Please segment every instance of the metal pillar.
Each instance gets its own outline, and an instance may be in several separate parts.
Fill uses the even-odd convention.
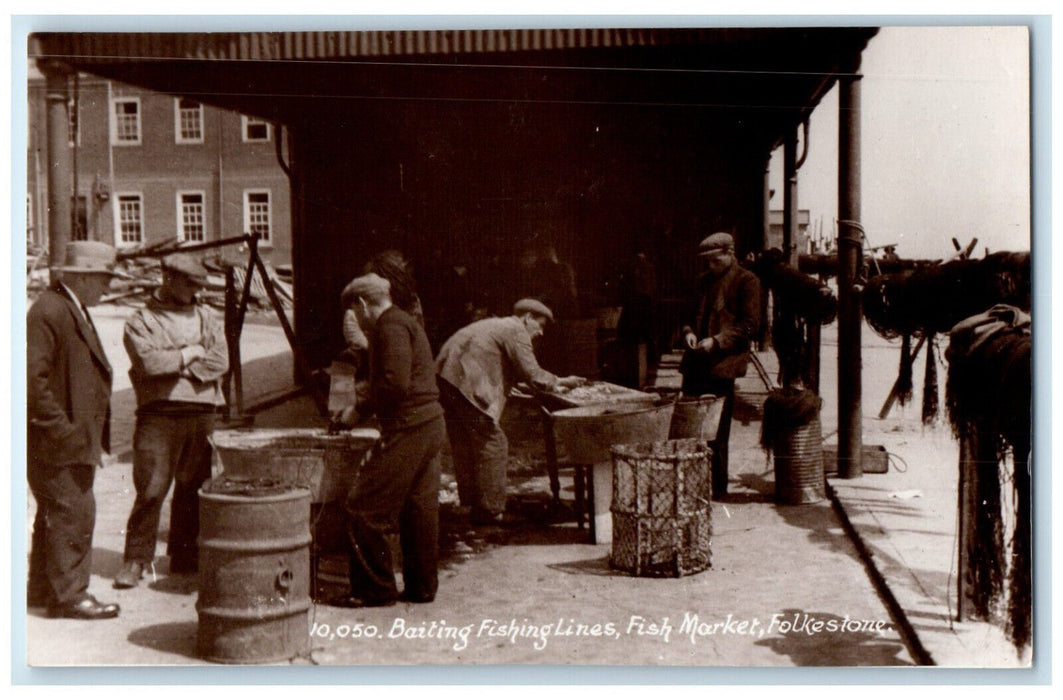
[[[861,381],[862,359],[861,349],[862,315],[858,277],[862,261],[862,229],[860,225],[860,75],[855,71],[839,80],[839,176],[838,295],[839,299],[838,384],[838,475],[843,478],[862,477],[862,444]]]
[[[770,161],[770,157],[765,163],[763,176],[762,207],[762,242],[760,248],[761,253],[770,249],[771,215]],[[767,349],[770,344],[769,295],[767,289],[763,289],[760,298],[760,327],[758,343],[761,350]]]
[[[783,250],[787,264],[796,269],[797,265],[797,251],[796,247],[797,231],[797,188],[798,188],[796,151],[797,147],[797,133],[795,127],[786,134],[784,142],[784,192],[783,215]]]
[[[38,67],[46,77],[46,124],[48,149],[47,158],[48,222],[50,267],[62,266],[67,242],[71,241],[72,221],[72,194],[73,158],[70,142],[68,111],[68,78],[73,72],[67,65],[55,61],[38,61]]]

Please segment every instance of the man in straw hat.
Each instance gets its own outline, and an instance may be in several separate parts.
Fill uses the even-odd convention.
[[[436,360],[441,399],[446,415],[447,431],[451,444],[461,505],[471,508],[470,518],[474,525],[508,524],[512,522],[505,513],[507,484],[508,441],[499,423],[508,395],[514,384],[524,381],[540,391],[551,391],[560,386],[573,387],[583,384],[585,379],[578,377],[559,378],[539,366],[533,351],[533,340],[542,335],[548,322],[553,321],[553,311],[537,299],[526,298],[515,302],[512,317],[481,319],[459,330],[445,342]]]
[[[368,338],[370,377],[369,400],[355,406],[361,418],[375,413],[381,427],[381,437],[368,463],[359,470],[358,477],[347,498],[350,594],[330,602],[334,605],[354,608],[388,606],[400,599],[413,603],[433,602],[438,586],[438,567],[440,455],[446,436],[429,342],[421,324],[409,313],[391,302],[389,281],[373,272],[354,279],[344,290],[344,298],[353,299],[358,321]],[[400,597],[397,589],[388,535],[397,530],[400,536],[404,589]]]
[[[112,371],[87,308],[98,303],[112,281],[115,251],[111,246],[95,241],[72,241],[66,246],[64,264],[53,269],[53,282],[32,304],[27,316],[28,482],[36,503],[28,575],[27,602],[29,607],[45,607],[49,616],[90,620],[113,618],[119,614],[119,605],[100,603],[88,590],[92,565],[92,541],[95,522],[94,474],[104,451],[110,449],[109,430]]]
[[[210,308],[196,302],[196,293],[206,285],[208,274],[201,261],[187,253],[175,253],[162,260],[163,281],[142,309],[137,310],[125,324],[124,343],[131,362],[130,376],[137,402],[132,476],[137,495],[127,522],[123,565],[114,580],[114,588],[135,588],[146,567],[154,562],[160,511],[170,487],[174,483],[167,548],[170,574],[194,573],[197,569],[199,518],[198,490],[211,474],[211,448],[208,438],[213,429],[218,408],[225,403],[221,381],[229,366],[227,345],[222,324]]]
[[[680,367],[683,394],[694,396],[711,394],[723,397],[724,404],[716,439],[713,444],[712,493],[717,498],[726,496],[728,489],[728,446],[734,398],[735,379],[745,375],[750,359],[749,352],[760,323],[760,284],[755,275],[739,266],[735,254],[733,237],[729,233],[719,232],[706,237],[699,245],[698,255],[704,262],[706,271],[698,281],[697,309],[692,325],[684,326],[682,334],[686,348]]]

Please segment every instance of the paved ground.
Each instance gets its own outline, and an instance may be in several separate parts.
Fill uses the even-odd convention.
[[[515,402],[505,418],[515,435],[512,489],[513,503],[533,521],[520,530],[472,529],[454,506],[443,506],[443,567],[439,596],[433,604],[353,611],[315,605],[311,610],[313,650],[296,665],[517,664],[644,665],[711,667],[838,666],[874,667],[917,664],[925,654],[938,664],[977,667],[1014,666],[1017,659],[989,625],[948,623],[955,503],[955,447],[945,428],[923,429],[917,421],[918,407],[904,407],[889,420],[865,419],[865,444],[882,444],[907,464],[907,470],[830,483],[836,500],[803,506],[775,506],[772,470],[758,444],[760,424],[754,409],[765,389],[747,377],[732,437],[732,494],[713,508],[712,569],[679,579],[645,579],[620,574],[608,567],[609,545],[590,545],[571,520],[546,511],[547,488],[535,418]],[[95,537],[93,594],[122,604],[121,617],[93,623],[45,619],[37,610],[26,615],[26,657],[31,666],[203,665],[196,655],[196,578],[168,575],[162,545],[155,574],[137,590],[113,591],[109,582],[120,563],[124,523],[133,498],[127,447],[130,400],[117,333],[127,309],[95,313],[116,373],[116,414],[117,461],[99,472],[96,489],[99,512]],[[249,395],[265,396],[291,385],[291,368],[279,327],[248,325],[243,344]],[[865,415],[876,415],[896,368],[896,348],[866,337],[865,371],[882,390],[865,389]],[[308,400],[301,397],[258,415],[257,427],[321,425]],[[838,505],[889,588],[881,596],[835,506]],[[895,600],[917,634],[917,641],[904,640],[887,605]],[[325,563],[325,581],[342,582],[342,561]],[[829,336],[824,351],[824,387],[833,386]],[[824,426],[834,426],[830,396],[825,397]],[[571,478],[563,472],[564,499],[571,499]],[[33,500],[28,497],[27,524],[32,520]]]

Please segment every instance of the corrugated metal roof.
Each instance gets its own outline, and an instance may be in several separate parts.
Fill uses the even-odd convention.
[[[152,33],[40,33],[30,37],[29,52],[31,58],[63,57],[123,60],[140,59],[190,58],[204,60],[310,60],[496,53],[507,52],[704,44],[720,43],[723,37],[735,39],[752,31],[739,29],[592,29],[509,29],[485,30],[271,32],[178,34]]]

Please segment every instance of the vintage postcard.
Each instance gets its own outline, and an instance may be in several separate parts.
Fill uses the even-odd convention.
[[[23,665],[34,674],[57,667],[261,666],[310,667],[449,667],[472,678],[493,666],[695,670],[694,683],[737,669],[863,668],[1032,669],[1037,643],[1033,514],[1032,312],[1035,228],[1031,119],[1038,92],[1029,24],[939,25],[788,22],[572,22],[546,17],[376,22],[330,18],[317,29],[281,17],[185,27],[146,17],[131,25],[93,16],[74,32],[55,20],[24,21],[26,60],[12,108],[24,128],[26,254],[25,394],[28,484],[14,506],[26,550],[14,553],[14,592],[27,591]]]

